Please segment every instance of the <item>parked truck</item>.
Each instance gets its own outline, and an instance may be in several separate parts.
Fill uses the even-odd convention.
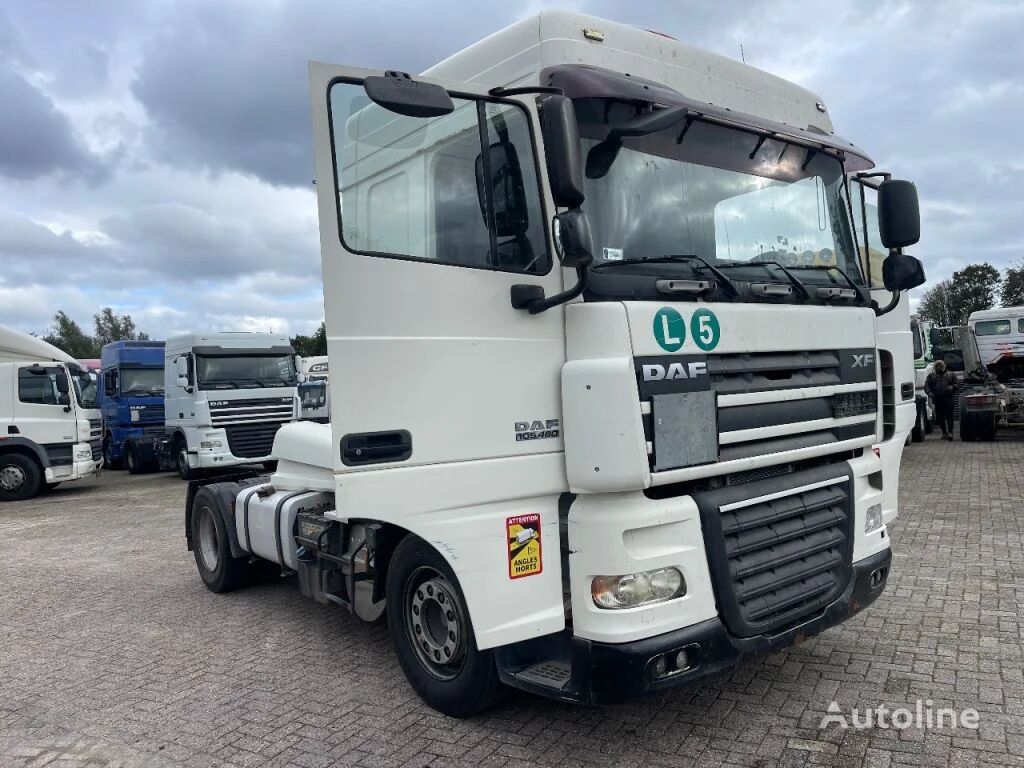
[[[51,489],[63,482],[97,476],[101,468],[101,417],[97,406],[95,385],[88,372],[67,354],[42,340],[5,326],[0,326],[0,501],[24,500]]]
[[[154,469],[159,461],[155,450],[165,434],[164,413],[164,369],[165,345],[163,341],[118,341],[107,344],[102,348],[100,363],[99,401],[103,420],[103,455],[105,468],[116,469],[125,466],[131,474],[137,474]]]
[[[996,440],[998,428],[1024,425],[1024,308],[1001,308],[974,312],[970,315],[967,326],[956,329],[954,334],[964,361],[964,380],[960,398],[960,438],[966,442]]]
[[[651,32],[572,13],[544,11],[461,51],[420,76],[311,63],[310,74],[331,396],[331,424],[287,424],[276,433],[274,474],[190,483],[185,510],[185,537],[206,587],[220,593],[249,582],[260,559],[276,563],[306,595],[373,621],[385,613],[397,660],[418,695],[443,713],[466,716],[491,704],[504,684],[572,702],[605,702],[700,680],[749,657],[797,643],[869,606],[885,589],[892,554],[883,511],[891,463],[898,466],[902,440],[886,451],[872,449],[896,438],[902,383],[894,372],[892,346],[879,346],[880,323],[924,278],[920,262],[900,250],[918,241],[918,196],[909,181],[877,180],[877,232],[857,232],[852,217],[863,217],[862,174],[873,165],[862,150],[835,135],[823,100],[794,84]],[[889,299],[873,303],[860,253],[885,248],[879,279]],[[901,316],[896,344],[910,346],[908,314]]]
[[[299,419],[304,420],[325,423],[329,422],[330,413],[329,406],[329,364],[327,355],[320,356],[296,357],[296,364],[298,381],[297,394],[299,405]]]
[[[246,464],[266,464],[272,461],[271,451],[274,438],[280,426],[296,419],[297,410],[294,353],[287,335],[237,332],[177,334],[166,341],[164,374],[166,435],[159,449],[162,465],[175,467],[183,479],[189,479],[205,470],[226,468]]]
[[[910,326],[913,349],[915,381],[915,421],[912,433],[913,442],[922,442],[926,435],[933,432],[935,420],[934,402],[925,388],[927,378],[934,368],[931,340],[931,330],[934,324],[915,315],[910,317]]]

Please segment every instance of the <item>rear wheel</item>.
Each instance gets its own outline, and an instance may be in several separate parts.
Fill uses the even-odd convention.
[[[963,442],[974,442],[977,436],[976,427],[976,417],[973,413],[962,412],[960,422],[960,437]]]
[[[998,416],[992,413],[990,417],[985,419],[980,426],[978,438],[982,441],[987,442],[992,442],[996,440]]]
[[[236,558],[232,556],[229,536],[222,517],[217,508],[217,498],[206,488],[201,488],[195,497],[191,522],[193,552],[199,573],[207,588],[216,593],[232,591],[251,579],[252,569],[245,558]]]
[[[31,498],[39,492],[43,479],[41,468],[35,460],[22,454],[10,453],[0,456],[0,501],[19,501]]]
[[[454,574],[442,556],[424,541],[414,536],[409,536],[400,543],[391,560],[386,583],[386,607],[389,630],[395,651],[406,678],[422,699],[433,708],[450,716],[465,717],[492,706],[500,697],[501,687],[492,650],[478,650],[465,600]]]

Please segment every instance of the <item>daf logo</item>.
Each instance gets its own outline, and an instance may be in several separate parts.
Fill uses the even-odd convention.
[[[866,353],[864,354],[854,354],[853,357],[852,368],[866,368],[872,366],[874,362],[874,354]]]
[[[658,364],[643,364],[643,381],[654,381],[684,379],[694,379],[708,375],[707,363],[703,361],[685,363],[671,363],[668,367]]]

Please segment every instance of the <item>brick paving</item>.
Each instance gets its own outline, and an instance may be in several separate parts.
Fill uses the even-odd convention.
[[[230,595],[216,596],[203,589],[182,537],[183,484],[171,475],[135,477],[115,472],[26,503],[0,506],[0,766],[125,767],[200,766],[681,766],[1024,766],[1024,669],[1021,610],[1024,605],[1024,440],[1023,435],[988,444],[942,443],[934,438],[905,452],[901,516],[892,529],[895,558],[887,592],[862,615],[795,648],[750,663],[699,687],[606,708],[572,707],[517,693],[489,714],[467,721],[450,720],[425,707],[404,683],[382,626],[366,626],[343,612],[302,599],[293,583],[273,581]],[[818,729],[833,698],[847,714],[852,707],[913,707],[920,698],[936,707],[975,708],[981,713],[979,730]]]

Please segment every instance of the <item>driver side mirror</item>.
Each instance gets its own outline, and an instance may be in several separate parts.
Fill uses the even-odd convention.
[[[890,250],[902,248],[917,243],[920,238],[920,223],[919,202],[916,187],[911,181],[888,179],[879,185],[877,194],[879,235],[883,246]]]
[[[55,385],[58,393],[62,396],[64,400],[68,400],[69,390],[70,392],[69,382],[66,374],[62,373],[59,373],[55,378]],[[67,402],[60,403],[66,405],[70,402],[69,401]]]
[[[550,95],[540,105],[540,121],[550,188],[556,207],[578,208],[584,202],[583,179],[583,162],[575,110],[571,99],[561,95]]]

